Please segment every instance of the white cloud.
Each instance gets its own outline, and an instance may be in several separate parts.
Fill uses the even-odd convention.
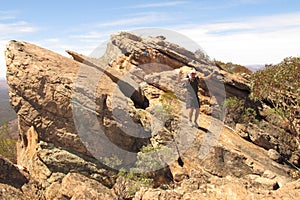
[[[251,4],[255,4],[264,2],[265,1],[270,1],[268,0],[237,0],[237,3]]]
[[[68,39],[66,40],[59,38],[47,38],[49,39],[45,39],[37,41],[33,41],[30,43],[33,43],[41,47],[43,47],[62,55],[67,57],[71,57],[66,53],[66,50],[70,50],[85,55],[90,55],[93,50],[99,46],[100,42],[94,42],[97,40],[85,41]]]
[[[1,33],[0,35],[0,39],[4,39],[9,38],[26,33],[32,33],[38,31],[36,30],[40,30],[38,28],[33,26],[29,23],[27,21],[19,20],[17,19],[18,11],[8,10],[6,11],[0,10],[0,29]]]
[[[252,18],[247,18],[239,19],[239,21],[234,20],[216,23],[211,24],[197,25],[195,25],[205,30],[207,33],[212,34],[217,34],[224,35],[225,33],[232,34],[240,32],[258,32],[275,31],[278,29],[289,29],[295,27],[299,27],[300,25],[300,13],[293,13],[289,14],[276,15],[268,16],[264,16]]]
[[[16,18],[12,16],[0,16],[0,21],[6,20],[10,20]],[[1,13],[0,12],[0,14],[1,14]]]
[[[189,37],[198,43],[206,52],[210,57],[227,62],[232,62],[245,65],[256,64],[275,64],[279,62],[284,58],[290,56],[299,56],[300,52],[300,39],[299,35],[300,31],[300,13],[295,13],[291,14],[266,16],[244,19],[242,21],[234,20],[231,22],[199,25],[192,28],[179,29],[179,32]]]
[[[250,19],[249,19],[247,23],[251,25],[252,27],[257,29],[266,28],[280,28],[278,29],[288,28],[292,26],[300,26],[300,13],[290,13],[288,14],[284,14],[267,16],[257,17]]]
[[[16,18],[16,14],[19,12],[15,11],[3,10],[0,10],[0,21],[3,20],[9,20],[14,19]]]
[[[4,53],[5,47],[9,40],[14,39],[21,36],[24,36],[24,34],[31,34],[39,30],[39,28],[31,25],[28,22],[24,21],[22,21],[8,22],[4,20],[11,19],[15,19],[15,17],[11,14],[14,12],[6,12],[0,11],[0,14],[4,14],[4,15],[0,20],[0,32],[1,30],[0,39],[0,53],[1,51],[0,58],[0,78],[1,78],[5,77],[6,71],[6,66],[5,62]]]
[[[76,35],[74,35],[68,36],[72,39],[76,39],[78,43],[79,42],[85,43],[87,45],[93,45],[94,47],[93,43],[97,45],[98,43],[98,45],[108,40],[109,40],[110,35],[116,32],[117,31],[111,30],[105,30],[103,31],[93,31],[85,33],[83,33]]]
[[[96,27],[100,28],[107,27],[122,26],[143,25],[152,23],[156,22],[160,23],[159,22],[170,20],[171,20],[175,19],[169,15],[164,13],[152,12],[147,12],[143,13],[137,13],[129,16],[125,16],[124,18],[116,20],[97,24]]]
[[[36,27],[32,26],[28,23],[24,21],[17,21],[19,22],[7,23],[0,23],[0,27],[1,33],[0,37],[1,39],[14,37],[14,36],[23,34],[24,33],[32,33],[37,31],[39,29]]]
[[[97,31],[91,31],[93,32],[89,32],[84,34],[76,35],[72,35],[71,38],[87,39],[99,39],[107,36],[102,34],[104,33],[95,32]]]
[[[167,2],[153,3],[145,4],[141,4],[133,6],[127,7],[128,8],[150,8],[165,7],[178,6],[178,5],[187,3],[187,1],[169,1]]]

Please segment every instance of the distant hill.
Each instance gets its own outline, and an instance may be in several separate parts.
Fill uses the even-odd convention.
[[[255,72],[264,68],[265,66],[266,65],[262,65],[256,64],[258,65],[248,65],[244,67],[246,67],[253,72]]]
[[[245,74],[250,74],[248,75],[252,74],[253,70],[252,70],[247,67],[237,64],[231,63],[232,62],[225,63],[221,61],[215,61],[216,66],[230,73]]]
[[[7,83],[5,79],[0,79],[0,89],[7,89],[8,88]]]
[[[8,88],[6,81],[7,80],[0,80],[0,116],[0,127],[3,123],[4,122],[8,122],[12,120],[16,119],[17,116],[15,112],[12,108],[9,101]]]

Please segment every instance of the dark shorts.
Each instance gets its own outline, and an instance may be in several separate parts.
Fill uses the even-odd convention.
[[[187,94],[186,99],[186,109],[193,108],[200,108],[200,104],[199,97],[197,95],[193,95]]]

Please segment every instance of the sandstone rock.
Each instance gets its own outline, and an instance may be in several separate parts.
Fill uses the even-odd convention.
[[[261,129],[258,128],[257,125],[253,124],[251,124],[247,127],[247,131],[249,134],[250,139],[253,143],[266,149],[269,149],[276,148],[277,144],[273,137],[269,134],[265,132]]]
[[[116,198],[110,189],[107,188],[101,184],[99,184],[99,182],[89,178],[77,173],[69,173],[59,182],[53,182],[47,189],[45,193],[46,200],[47,199],[114,199]]]
[[[179,194],[175,192],[177,191],[167,190],[152,189],[144,191],[142,190],[137,193],[136,194],[133,199],[134,200],[144,200],[161,199],[171,199],[178,200],[182,199],[182,196]]]
[[[257,175],[250,175],[248,176],[250,181],[250,182],[253,187],[261,188],[269,190],[275,190],[279,188],[279,186],[276,180],[267,178],[261,177]]]
[[[236,131],[241,137],[245,139],[249,139],[248,133],[246,132],[247,130],[246,126],[243,124],[236,124]]]
[[[300,185],[300,180],[298,179],[299,180],[288,183],[281,188],[279,189],[272,195],[274,199],[279,199],[277,200],[284,199],[298,199],[300,195],[300,189],[299,191]]]
[[[58,193],[58,196],[63,196],[72,199],[114,199],[116,198],[110,190],[101,184],[97,181],[88,178],[80,174],[74,173],[68,173],[63,179],[60,185]]]
[[[22,189],[25,198],[56,199],[114,199],[118,198],[151,199],[220,199],[224,198],[249,199],[261,198],[275,191],[276,183],[281,187],[292,181],[288,174],[291,168],[272,161],[268,156],[268,152],[254,144],[268,149],[277,147],[275,137],[268,138],[266,133],[247,128],[246,132],[253,143],[246,141],[224,126],[221,108],[225,97],[235,96],[246,97],[249,93],[249,84],[247,80],[220,70],[210,62],[177,45],[170,43],[163,37],[142,37],[129,33],[122,32],[111,36],[111,40],[107,45],[107,50],[101,58],[91,58],[68,50],[73,59],[68,58],[26,42],[12,41],[8,44],[5,52],[7,69],[7,78],[11,103],[18,115],[19,130],[18,153],[18,164],[28,170],[31,177],[15,186]],[[184,91],[176,80],[180,69],[188,70],[196,67],[198,75],[206,75],[214,70],[218,71],[212,80],[202,83],[202,88],[199,94],[205,105],[206,114],[202,112],[199,129],[187,126],[187,112],[184,106]],[[131,193],[129,186],[136,187],[135,182],[116,177],[117,171],[124,168],[129,171],[139,165],[143,166],[144,176],[153,178],[154,182],[151,186],[135,189],[136,193]],[[143,152],[144,160],[140,160],[142,146],[151,146],[153,151],[151,155]],[[153,168],[146,166],[147,162],[158,165]],[[258,176],[254,179],[246,178],[253,174]],[[19,190],[9,190],[19,196]],[[297,195],[296,186],[290,186]]]
[[[45,198],[44,187],[40,186],[42,185],[38,183],[31,179],[29,182],[22,186],[21,190],[23,191],[23,196],[29,199],[39,199],[43,200],[47,198]]]
[[[0,156],[0,183],[10,185],[20,189],[22,185],[23,185],[29,181],[28,177],[29,178],[27,173],[25,172],[27,171],[22,171],[22,169],[20,169],[8,160]]]
[[[295,153],[294,151],[291,157],[290,160],[295,166],[300,166],[300,151],[296,151]]]
[[[263,176],[261,177],[272,179],[274,179],[276,176],[274,173],[268,170],[266,170],[263,174]]]
[[[46,141],[50,141],[59,146],[63,146],[75,149],[81,152],[86,152],[85,148],[76,134],[70,134],[75,132],[72,118],[72,112],[70,102],[74,79],[76,75],[76,71],[79,67],[79,64],[70,59],[31,44],[24,42],[11,41],[6,50],[7,70],[7,79],[9,86],[10,95],[11,99],[11,103],[18,115],[19,130],[20,138],[22,138],[30,127],[34,126],[41,140]],[[48,134],[41,134],[46,132]]]
[[[273,160],[277,162],[281,162],[282,161],[282,157],[281,156],[277,151],[273,149],[269,149],[268,152],[268,156]]]
[[[264,188],[267,185],[260,182],[255,186],[250,182],[243,181],[234,177],[228,176],[224,178],[220,178],[212,176],[208,177],[202,177],[188,179],[182,182],[180,187],[176,187],[176,190],[171,191],[158,189],[154,190],[153,189],[141,188],[139,192],[137,192],[134,199],[149,199],[151,195],[155,199],[159,199],[160,196],[162,196],[166,199],[196,199],[194,200],[203,199],[244,199],[248,200],[255,199],[260,199],[264,198],[277,199],[276,194],[281,189],[274,191],[270,192],[270,190],[259,188],[256,186],[262,187],[263,184]],[[297,192],[294,193],[297,194]]]
[[[22,191],[16,188],[9,185],[0,183],[0,198],[3,200],[10,200],[14,199],[23,200],[28,200],[31,199],[25,196],[24,195]]]

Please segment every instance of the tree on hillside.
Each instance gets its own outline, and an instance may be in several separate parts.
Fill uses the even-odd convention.
[[[299,130],[300,120],[300,57],[287,57],[280,63],[276,65],[267,65],[265,69],[257,72],[252,75],[251,86],[252,92],[251,97],[256,100],[264,100],[270,103],[274,109],[276,113],[280,115],[282,119],[288,122],[290,131],[294,134],[300,136]]]

